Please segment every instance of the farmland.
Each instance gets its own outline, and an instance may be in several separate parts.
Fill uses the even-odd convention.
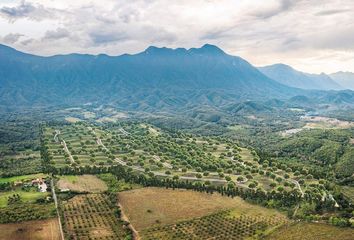
[[[286,219],[282,218],[258,216],[257,217],[244,215],[237,217],[233,215],[233,210],[230,211],[225,211],[195,219],[187,221],[182,221],[175,224],[159,227],[155,227],[142,231],[142,235],[143,239],[151,240],[156,239],[207,239],[243,239],[253,237],[263,236],[263,232],[286,223]]]
[[[0,239],[23,240],[61,240],[60,236],[58,223],[57,219],[46,219],[48,220],[27,221],[29,222],[18,223],[0,224]]]
[[[184,190],[176,190],[156,188],[144,188],[135,190],[119,193],[118,197],[123,210],[133,225],[139,232],[144,239],[206,239],[210,238],[223,239],[232,239],[233,236],[252,236],[265,230],[288,222],[287,218],[282,214],[274,210],[264,208],[250,204],[238,198],[230,198],[216,194],[209,194]],[[205,232],[209,225],[209,233]],[[230,234],[224,236],[226,230]],[[241,234],[242,230],[245,235]]]
[[[64,233],[68,239],[123,239],[131,234],[130,232],[121,220],[119,220],[119,214],[106,195],[102,194],[87,194],[83,195],[79,195],[69,200],[62,203],[62,208],[64,223]]]
[[[238,146],[235,142],[221,138],[200,137],[179,133],[169,133],[148,124],[127,124],[111,125],[107,127],[91,125],[83,121],[75,124],[47,127],[44,132],[45,140],[44,142],[48,150],[53,167],[60,169],[64,167],[104,166],[121,165],[136,172],[141,172],[147,174],[184,180],[201,181],[223,185],[234,184],[243,188],[260,188],[265,190],[292,191],[304,192],[319,187],[318,183],[320,179],[316,179],[304,169],[291,169],[285,164],[274,165],[267,161],[261,163],[255,151],[247,148]]]
[[[350,159],[348,131],[339,129],[322,131],[318,129],[304,131],[281,138],[277,132],[272,136],[282,144],[277,156],[271,156],[231,137],[195,134],[185,131],[172,130],[146,122],[122,121],[106,123],[96,123],[91,115],[85,120],[74,122],[53,122],[41,125],[40,132],[40,147],[35,149],[23,149],[3,154],[1,159],[22,159],[35,156],[29,160],[28,176],[12,172],[0,179],[0,205],[1,223],[21,222],[25,224],[27,220],[49,219],[55,216],[55,208],[50,191],[41,193],[36,186],[27,185],[35,178],[46,178],[47,186],[53,180],[59,201],[59,211],[66,239],[123,239],[132,235],[131,230],[136,229],[142,239],[232,239],[261,238],[269,233],[281,239],[284,234],[278,234],[277,228],[284,225],[279,231],[287,231],[290,237],[296,231],[293,219],[315,221],[343,226],[350,226],[349,218],[352,210],[343,197],[351,199],[352,188],[333,184],[323,173],[323,167],[319,164],[314,170],[308,162],[318,162],[312,155],[324,161],[333,162],[341,151],[348,151],[342,156]],[[250,131],[251,125],[245,128],[241,127],[247,125],[234,125],[228,129],[237,137]],[[303,145],[302,141],[319,148],[312,152]],[[298,145],[302,150],[295,153],[293,147]],[[104,115],[96,113],[97,119],[103,119]],[[261,118],[249,118],[255,122]],[[14,166],[13,160],[8,167]],[[6,173],[7,167],[1,168]],[[306,154],[307,159],[300,157]],[[319,225],[313,225],[314,230]]]
[[[98,193],[107,190],[107,187],[105,183],[94,175],[81,175],[79,176],[61,176],[60,179],[57,184],[59,189],[68,189],[75,192],[85,192]]]
[[[286,240],[290,239],[295,240],[314,240],[312,239],[321,240],[338,240],[336,239],[345,240],[352,240],[354,235],[354,229],[346,228],[339,228],[325,224],[317,223],[295,223],[297,224],[285,225],[272,234],[271,234],[265,239],[270,240]]]

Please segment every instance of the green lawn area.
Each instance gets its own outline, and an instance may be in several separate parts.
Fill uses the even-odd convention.
[[[49,193],[46,193],[31,191],[28,192],[20,190],[14,190],[16,191],[1,192],[0,195],[0,208],[2,207],[6,207],[7,205],[8,197],[13,195],[14,194],[19,194],[21,198],[22,202],[33,202],[38,199],[49,195]]]
[[[77,182],[78,176],[72,175],[68,175],[64,176],[60,176],[60,178],[69,182],[73,183]]]
[[[41,173],[37,173],[39,174],[35,174],[27,175],[17,176],[5,178],[0,178],[0,183],[10,182],[21,181],[25,181],[34,179],[39,178],[44,178],[48,175]]]

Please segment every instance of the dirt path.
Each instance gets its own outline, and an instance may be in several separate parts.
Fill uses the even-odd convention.
[[[290,181],[294,183],[296,185],[300,192],[302,197],[304,197],[304,193],[298,181],[293,179],[290,179]]]
[[[121,219],[124,221],[129,222],[128,228],[129,226],[129,228],[132,232],[132,236],[133,240],[139,240],[141,239],[138,232],[130,222],[129,219],[124,212],[122,205],[119,202],[118,205],[121,211]]]
[[[55,130],[56,134],[54,136],[54,141],[57,142],[59,141],[58,136],[61,132],[59,131],[61,130]]]
[[[65,151],[69,156],[69,158],[71,162],[71,163],[75,163],[75,162],[68,148],[67,147],[65,140],[62,140],[62,144]]]
[[[51,184],[52,194],[56,209],[58,220],[59,227],[61,238],[63,240],[64,240],[64,236],[62,226],[59,212],[58,207],[57,196],[56,198],[55,187],[53,181],[53,179],[51,179]]]

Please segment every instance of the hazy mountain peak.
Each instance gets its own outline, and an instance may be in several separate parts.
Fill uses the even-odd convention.
[[[173,52],[173,49],[168,48],[164,47],[159,48],[159,47],[154,46],[150,46],[142,53],[149,54],[161,54],[166,53]]]
[[[209,44],[205,44],[200,48],[193,48],[189,49],[190,52],[198,54],[202,54],[217,55],[221,54],[223,55],[226,53],[223,50],[218,47],[214,45]]]
[[[342,87],[330,77],[326,73],[316,74],[312,74],[299,71],[287,65],[279,63],[273,65],[261,67],[258,68],[262,73],[268,76],[268,77],[288,86],[300,88],[305,89],[310,89],[329,90],[333,89],[334,90],[342,89]]]
[[[342,86],[347,89],[350,89],[354,90],[354,73],[346,71],[342,71],[338,72],[330,74],[330,77]]]
[[[202,47],[198,48],[192,48],[188,50],[184,48],[177,48],[175,49],[163,47],[160,48],[155,46],[150,46],[142,53],[147,54],[188,54],[186,53],[194,54],[213,55],[224,55],[225,53],[223,50],[218,47],[214,45],[208,44],[204,44]]]

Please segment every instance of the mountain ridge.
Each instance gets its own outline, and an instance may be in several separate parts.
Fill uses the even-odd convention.
[[[192,48],[188,49],[180,48],[173,49],[150,46],[142,52],[135,54],[125,54],[117,56],[111,56],[103,54],[94,55],[86,54],[72,54],[48,56],[38,56],[21,52],[3,45],[0,48],[0,104],[4,107],[19,107],[48,106],[84,104],[90,102],[101,104],[113,104],[128,110],[161,111],[178,111],[193,106],[207,106],[219,108],[224,106],[249,100],[287,99],[299,95],[310,95],[314,92],[286,86],[266,76],[248,62],[241,57],[229,55],[214,45],[207,44],[199,48]],[[315,98],[327,94],[322,92],[317,92]]]
[[[344,87],[348,89],[354,90],[354,73],[347,71],[338,71],[340,72],[333,73],[329,75],[329,76],[340,84]]]
[[[270,66],[257,67],[261,72],[267,76],[279,82],[288,86],[295,87],[303,89],[330,90],[340,90],[344,88],[341,86],[329,76],[325,73],[317,74],[312,74],[299,71],[286,64],[278,63],[279,64],[268,65]]]

